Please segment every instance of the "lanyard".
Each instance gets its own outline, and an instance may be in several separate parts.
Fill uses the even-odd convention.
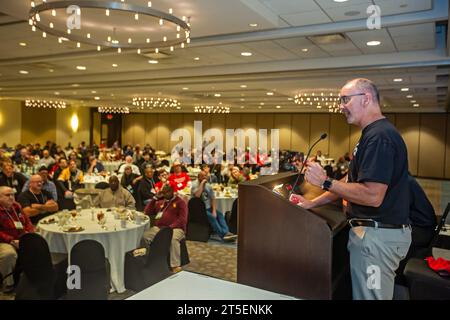
[[[41,192],[40,194],[42,198],[42,203],[41,203],[34,193],[30,190],[30,191],[38,203],[43,204],[45,204],[45,200],[43,195]]]
[[[170,204],[175,198],[175,195],[173,198],[169,200],[168,204],[164,207],[165,208],[160,211],[164,213],[164,211],[168,208]],[[161,207],[162,209],[162,206]]]
[[[14,224],[15,221],[11,215],[9,213],[7,209],[2,206],[1,208],[2,208]],[[12,207],[13,211],[17,218],[17,221],[20,222],[20,220],[19,216],[15,210],[13,206]]]

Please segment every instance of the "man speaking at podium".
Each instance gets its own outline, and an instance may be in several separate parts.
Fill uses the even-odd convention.
[[[381,113],[379,94],[375,85],[368,79],[356,79],[349,81],[340,91],[340,108],[349,123],[362,128],[362,135],[353,152],[353,158],[349,166],[348,175],[339,181],[329,178],[318,163],[308,162],[305,177],[306,181],[327,191],[314,199],[308,200],[299,195],[292,195],[291,200],[306,209],[317,207],[342,198],[348,202],[347,212],[351,228],[347,247],[350,254],[350,262],[353,299],[393,299],[395,272],[400,262],[407,254],[411,241],[411,233],[409,217],[408,166],[406,145],[396,129]]]

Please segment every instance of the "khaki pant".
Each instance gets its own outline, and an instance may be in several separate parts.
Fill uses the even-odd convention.
[[[17,253],[15,249],[12,245],[5,243],[0,243],[0,272],[3,277],[13,272],[16,264],[17,257]],[[3,281],[5,286],[11,286],[14,284],[13,275],[9,276]],[[0,287],[2,285],[0,282]]]
[[[173,234],[171,243],[170,254],[170,261],[171,267],[178,267],[181,265],[180,248],[180,241],[185,238],[185,232],[181,229],[177,228],[173,230]],[[144,239],[150,242],[152,242],[156,234],[159,232],[160,228],[155,226],[145,232],[143,236]]]

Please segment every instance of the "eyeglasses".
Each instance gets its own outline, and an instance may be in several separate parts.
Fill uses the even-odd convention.
[[[12,194],[3,194],[3,196],[8,197],[14,197],[15,196],[14,193],[10,193]]]
[[[364,93],[358,93],[356,94],[340,96],[339,99],[339,105],[345,104],[344,105],[350,102],[351,98],[355,96],[361,96],[366,94]]]

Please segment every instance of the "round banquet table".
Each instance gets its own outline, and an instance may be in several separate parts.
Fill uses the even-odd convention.
[[[125,291],[124,274],[124,265],[126,252],[136,249],[139,245],[144,232],[149,226],[149,219],[144,220],[141,224],[137,224],[133,221],[128,220],[125,228],[121,228],[121,221],[114,218],[113,214],[105,209],[94,208],[81,210],[81,215],[77,216],[75,222],[70,219],[67,225],[75,225],[83,227],[85,230],[78,232],[64,232],[62,228],[57,223],[49,224],[43,224],[41,219],[38,225],[39,232],[46,240],[50,248],[50,252],[65,253],[70,253],[70,251],[75,244],[83,240],[88,239],[96,240],[102,244],[105,250],[105,256],[109,260],[111,268],[111,282],[113,290],[121,293]],[[101,209],[104,212],[106,217],[105,230],[98,224],[96,216]],[[54,217],[58,222],[57,213],[42,220],[47,220]],[[94,210],[94,217],[95,221],[92,221],[91,210]]]

